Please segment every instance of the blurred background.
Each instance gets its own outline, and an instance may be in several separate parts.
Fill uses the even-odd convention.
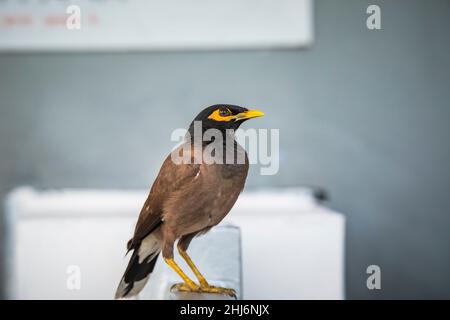
[[[266,48],[262,45],[204,49],[144,50],[3,50],[0,54],[0,195],[4,198],[8,192],[24,184],[36,188],[147,189],[156,175],[162,161],[173,146],[169,136],[174,129],[186,127],[202,107],[217,103],[230,103],[262,109],[267,116],[251,123],[251,127],[280,128],[280,171],[274,176],[260,176],[257,168],[252,168],[246,189],[291,187],[310,185],[323,187],[331,195],[327,206],[344,214],[346,219],[345,254],[345,298],[352,299],[450,298],[450,282],[447,273],[450,268],[450,143],[450,89],[450,0],[415,1],[315,0],[312,7],[311,18],[313,36],[297,47],[283,45]],[[7,226],[3,207],[1,207],[1,296],[6,297]],[[382,269],[382,290],[368,290],[366,267],[375,264]],[[366,7],[376,3],[381,9],[381,30],[368,30]]]

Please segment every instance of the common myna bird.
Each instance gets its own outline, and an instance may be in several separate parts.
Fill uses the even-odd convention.
[[[260,111],[247,109],[239,106],[224,104],[219,104],[208,107],[199,113],[192,122],[183,143],[166,158],[144,204],[136,225],[133,238],[127,244],[128,251],[132,251],[132,255],[116,292],[115,298],[128,298],[138,294],[146,284],[154,268],[157,258],[162,251],[163,260],[182,278],[183,283],[175,285],[176,289],[183,291],[214,293],[219,293],[235,296],[234,289],[211,286],[200,272],[186,252],[190,243],[195,236],[205,233],[220,222],[230,211],[244,187],[249,167],[246,151],[235,141],[234,131],[246,120],[265,115]],[[198,284],[187,276],[174,260],[173,247],[178,239],[177,248],[181,256],[192,270],[198,280]],[[200,128],[202,136],[211,128],[223,135],[223,139],[212,139],[194,144],[194,135],[196,128]],[[219,143],[212,155],[223,159],[225,161],[209,161],[208,156],[203,150],[215,143]],[[185,155],[187,149],[189,162],[180,163],[173,162],[173,154]],[[229,158],[231,152],[234,157]]]

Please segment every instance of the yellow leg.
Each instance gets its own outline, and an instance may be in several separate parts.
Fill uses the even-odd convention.
[[[185,284],[190,291],[197,291],[199,288],[199,286],[186,275],[182,270],[175,262],[173,259],[168,259],[164,258],[165,262],[182,278],[185,283]]]
[[[178,247],[178,250],[180,254],[189,266],[200,283],[200,288],[194,291],[209,293],[213,293],[224,294],[234,297],[236,297],[236,293],[234,289],[226,288],[211,286],[195,265],[192,260],[187,253],[187,252]],[[182,286],[177,286],[178,290],[183,290]]]
[[[186,262],[193,272],[197,279],[198,279],[201,286],[202,287],[208,287],[209,285],[207,281],[204,276],[203,276],[195,265],[190,257],[187,253],[187,252],[178,247],[178,250],[180,254]]]

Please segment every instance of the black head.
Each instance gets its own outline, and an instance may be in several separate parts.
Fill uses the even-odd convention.
[[[201,121],[203,130],[206,130],[211,128],[218,129],[222,131],[228,129],[232,129],[236,130],[243,122],[249,119],[262,116],[265,114],[263,112],[256,110],[250,110],[246,108],[234,105],[226,104],[218,104],[206,108],[199,113],[196,117],[191,124],[191,128],[195,121]]]

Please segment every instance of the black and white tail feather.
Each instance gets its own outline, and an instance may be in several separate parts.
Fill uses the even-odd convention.
[[[131,298],[139,294],[146,284],[149,279],[161,250],[161,242],[152,234],[150,234],[142,240],[140,244],[129,250],[133,250],[129,263],[116,291],[115,299]]]

